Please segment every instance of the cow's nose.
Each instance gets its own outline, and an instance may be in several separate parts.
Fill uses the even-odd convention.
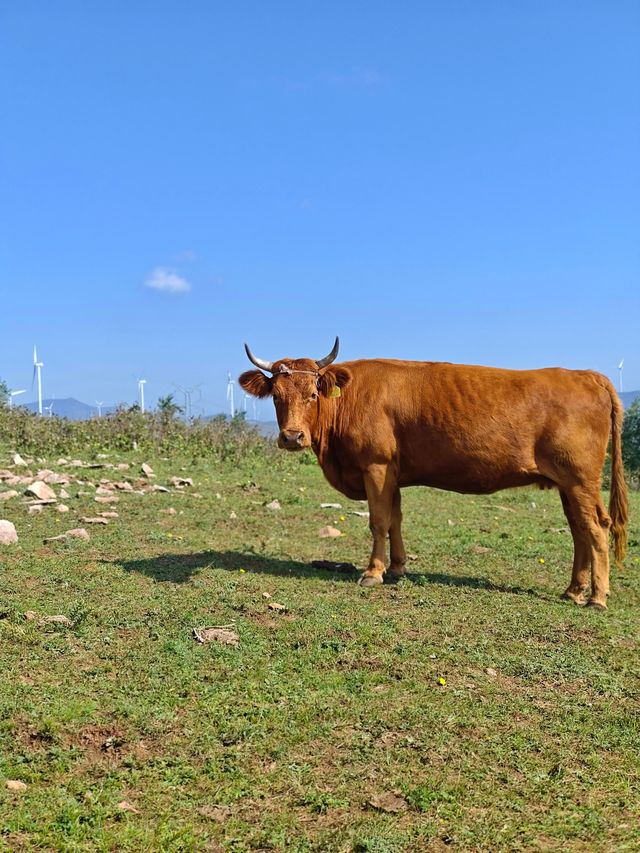
[[[304,438],[304,432],[297,430],[281,430],[280,437],[283,445],[292,448],[301,446]]]

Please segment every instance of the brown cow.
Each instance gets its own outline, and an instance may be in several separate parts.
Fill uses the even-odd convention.
[[[312,447],[329,482],[350,499],[368,499],[374,550],[359,582],[368,587],[381,583],[385,574],[385,539],[390,538],[390,565],[386,575],[396,578],[404,574],[406,555],[401,534],[401,487],[423,485],[462,493],[485,494],[507,488],[534,484],[558,488],[574,541],[573,575],[564,596],[581,605],[591,580],[590,606],[605,608],[609,587],[608,530],[612,528],[616,561],[621,564],[626,549],[628,506],[621,456],[622,407],[611,381],[596,372],[555,368],[519,371],[446,363],[372,359],[333,364],[340,344],[337,337],[332,352],[322,360],[285,358],[271,363],[254,357],[245,343],[248,358],[260,369],[243,372],[238,381],[248,393],[258,397],[273,396],[280,431],[278,445],[286,451]],[[611,494],[608,514],[600,494],[602,468],[611,436]]]

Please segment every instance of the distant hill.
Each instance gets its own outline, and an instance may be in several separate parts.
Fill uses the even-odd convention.
[[[89,405],[74,398],[55,399],[48,398],[43,400],[43,416],[47,416],[49,412],[44,410],[52,404],[52,412],[55,416],[72,420],[86,420],[91,418],[97,416],[97,407]],[[22,404],[21,407],[33,412],[38,412],[38,403],[36,401]],[[115,407],[102,406],[102,413],[106,414],[115,410]]]
[[[640,397],[640,391],[629,391],[618,393],[622,401],[623,405],[625,409],[629,408],[636,399]]]

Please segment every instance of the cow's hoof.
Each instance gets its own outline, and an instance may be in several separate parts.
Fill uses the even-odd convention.
[[[594,599],[590,599],[587,604],[588,607],[598,610],[603,611],[607,609],[606,603],[603,603]]]
[[[581,594],[572,592],[568,590],[561,594],[562,599],[570,601],[579,606],[584,606],[587,602],[586,598]]]
[[[362,575],[358,582],[360,586],[367,587],[371,587],[379,585],[383,583],[382,577],[375,575]]]

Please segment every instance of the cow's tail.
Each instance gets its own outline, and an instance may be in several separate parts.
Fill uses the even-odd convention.
[[[616,563],[620,568],[626,554],[627,544],[628,498],[623,466],[621,434],[624,414],[621,402],[613,386],[609,384],[609,390],[612,404],[611,417],[611,482],[609,512],[614,543],[614,552]]]

